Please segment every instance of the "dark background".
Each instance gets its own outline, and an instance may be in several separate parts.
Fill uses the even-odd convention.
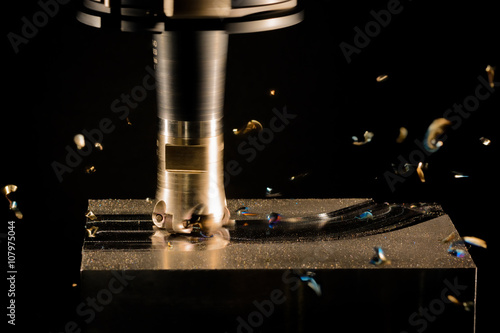
[[[493,319],[491,312],[499,306],[488,302],[498,299],[494,267],[498,244],[495,226],[498,222],[497,207],[499,133],[498,128],[499,96],[495,93],[455,130],[450,130],[442,149],[425,159],[429,164],[425,183],[421,183],[415,173],[391,191],[383,176],[402,155],[405,159],[415,148],[414,139],[422,140],[428,126],[449,108],[475,92],[479,76],[486,78],[485,66],[499,64],[499,15],[491,1],[457,2],[404,1],[402,13],[392,16],[391,22],[348,64],[339,47],[340,42],[353,43],[355,25],[362,29],[372,18],[369,11],[386,9],[387,1],[315,1],[306,2],[306,20],[298,26],[277,31],[230,37],[225,106],[225,159],[239,161],[243,171],[229,181],[226,191],[228,197],[264,197],[267,185],[283,193],[283,197],[370,197],[385,201],[435,201],[442,205],[462,235],[476,236],[488,241],[488,250],[471,247],[470,251],[478,267],[477,332],[486,332]],[[5,4],[2,13],[4,23],[3,102],[1,137],[2,171],[0,185],[15,184],[19,187],[16,198],[25,218],[16,222],[18,324],[37,324],[37,332],[61,332],[79,300],[78,289],[71,286],[79,280],[80,251],[83,244],[86,202],[90,198],[137,198],[154,197],[156,177],[155,143],[156,137],[156,97],[153,91],[129,114],[130,125],[111,112],[110,103],[143,82],[146,66],[153,66],[149,35],[105,31],[84,26],[74,19],[77,0],[60,6],[59,11],[16,54],[6,36],[10,32],[20,34],[24,16],[30,20],[40,8],[34,0]],[[297,117],[249,163],[235,149],[244,138],[234,137],[232,130],[255,118],[267,128],[275,108],[282,110],[284,106]],[[85,129],[97,129],[102,118],[110,118],[116,128],[103,138],[103,151],[95,150],[59,182],[51,166],[54,161],[65,163],[67,145],[74,150],[73,136]],[[366,129],[376,134],[371,142],[363,146],[352,146],[352,135],[362,137]],[[15,219],[3,198],[0,209],[4,221]],[[403,145],[395,142],[401,126],[408,128],[409,134]],[[469,178],[454,179],[452,171],[464,172]],[[492,145],[482,146],[479,137],[491,138]],[[380,84],[374,79],[383,73],[390,77]],[[308,174],[293,183],[289,177]],[[94,165],[96,172],[89,174],[84,170]]]

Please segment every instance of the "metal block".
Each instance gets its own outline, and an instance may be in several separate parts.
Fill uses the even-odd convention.
[[[438,206],[430,204],[400,204],[376,203],[369,199],[228,199],[232,224],[213,235],[173,235],[154,227],[151,221],[152,200],[90,200],[88,209],[93,212],[87,223],[90,237],[84,243],[81,268],[83,299],[87,301],[78,311],[85,332],[130,332],[163,329],[178,332],[204,331],[217,332],[309,332],[342,327],[355,332],[363,330],[373,332],[440,332],[458,328],[462,331],[474,331],[475,320],[476,267],[466,248],[462,246],[463,258],[448,253],[450,244],[442,241],[451,234],[459,236],[449,217]],[[371,262],[377,246],[383,248],[387,261],[379,265]],[[456,305],[448,295],[462,302]]]

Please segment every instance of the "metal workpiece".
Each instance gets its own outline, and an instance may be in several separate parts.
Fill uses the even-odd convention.
[[[389,203],[379,203],[367,198],[345,198],[341,199],[227,199],[227,206],[231,213],[230,223],[212,236],[194,235],[176,235],[157,228],[151,228],[148,215],[155,203],[150,200],[129,199],[125,200],[89,200],[89,210],[96,216],[87,220],[87,228],[98,227],[97,232],[85,240],[82,267],[86,270],[101,270],[105,268],[119,270],[151,270],[246,269],[284,269],[288,268],[325,269],[371,269],[378,268],[401,269],[445,269],[467,268],[475,269],[475,265],[465,246],[460,244],[465,256],[458,258],[448,252],[450,244],[442,241],[450,235],[460,238],[449,217],[440,206],[430,203],[409,204]],[[383,247],[390,262],[386,266],[370,263],[374,246]],[[281,217],[278,222],[272,224],[269,217],[273,212]],[[369,210],[372,214],[370,218],[362,218]]]
[[[228,199],[227,204],[232,216],[229,225],[216,231],[210,237],[203,234],[175,234],[151,226],[149,213],[155,204],[153,200],[91,200],[88,207],[91,212],[86,225],[89,235],[84,242],[81,267],[82,291],[84,298],[102,294],[111,280],[121,277],[126,285],[85,329],[86,333],[154,331],[166,326],[174,332],[198,332],[200,322],[207,325],[203,329],[210,332],[252,332],[291,332],[317,332],[334,323],[340,327],[349,327],[352,332],[402,332],[415,330],[409,321],[419,309],[441,309],[438,320],[432,323],[432,332],[442,332],[457,324],[465,330],[474,326],[474,312],[461,309],[446,298],[450,294],[474,307],[476,291],[476,266],[465,245],[458,245],[464,252],[460,257],[450,254],[450,244],[443,241],[451,236],[461,239],[449,217],[435,204],[412,204],[380,203],[364,198],[339,199]],[[385,262],[374,261],[374,247],[384,249]],[[274,212],[282,217],[277,223],[271,224],[269,218]],[[271,307],[275,294],[284,296]],[[255,324],[259,314],[264,319]]]

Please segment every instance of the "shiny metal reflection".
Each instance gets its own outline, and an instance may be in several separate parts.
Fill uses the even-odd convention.
[[[223,151],[224,147],[222,127],[224,90],[228,35],[223,31],[183,31],[179,32],[166,32],[154,36],[154,45],[157,60],[156,75],[160,124],[158,139],[158,178],[156,198],[162,205],[162,213],[167,220],[162,223],[152,220],[158,227],[165,228],[170,232],[179,233],[190,233],[194,223],[202,223],[204,231],[208,233],[222,227],[229,217],[226,210],[223,176]],[[191,221],[196,207],[203,207],[203,217],[196,221]]]
[[[357,145],[358,146],[363,145],[370,142],[374,136],[374,134],[373,132],[365,131],[364,135],[364,141],[359,141],[359,139],[355,136],[352,137],[353,141],[353,145]]]
[[[81,134],[76,134],[73,139],[75,144],[76,144],[77,148],[77,149],[81,149],[85,147],[86,142],[85,141],[85,137]]]
[[[239,129],[233,129],[233,133],[238,136],[242,135],[246,135],[252,133],[259,132],[263,130],[263,126],[262,125],[259,121],[255,120],[250,120],[245,126]]]
[[[88,233],[88,237],[93,238],[97,237],[96,236],[97,230],[98,232],[99,227],[95,226],[91,226],[91,227],[86,229],[87,233]]]
[[[421,162],[419,162],[417,169],[417,173],[421,182],[424,183],[426,181],[424,173],[424,169],[426,169],[426,165],[425,165]]]
[[[480,140],[483,145],[488,146],[491,144],[491,140],[487,138],[483,137],[481,137]]]
[[[370,264],[376,265],[378,266],[383,265],[387,265],[391,263],[391,262],[386,256],[383,250],[380,246],[377,246],[373,249],[375,250],[375,254],[373,258],[370,260]]]
[[[487,244],[484,240],[477,237],[471,236],[464,236],[463,238],[464,242],[468,243],[469,244],[484,248],[486,249],[487,248]]]
[[[303,12],[297,0],[155,0],[143,2],[128,1],[126,6],[114,1],[85,1],[77,14],[77,19],[87,25],[126,31],[144,31],[153,32],[153,48],[159,121],[156,201],[163,202],[151,216],[155,225],[174,233],[189,233],[198,227],[205,232],[211,233],[226,224],[229,218],[225,197],[223,175],[223,134],[222,125],[228,39],[230,33],[249,33],[279,29],[295,25],[303,20]],[[251,122],[251,128],[241,131],[246,133],[263,127],[260,123]],[[203,207],[203,214],[195,213],[196,207]],[[271,95],[277,93],[272,89]]]
[[[399,135],[397,139],[396,140],[397,143],[403,143],[406,139],[408,135],[408,130],[404,127],[400,127],[399,131]]]
[[[85,217],[86,217],[91,220],[93,221],[97,221],[99,220],[97,216],[90,210],[88,210],[85,215]]]
[[[8,185],[7,185],[2,188],[2,192],[8,201],[9,203],[9,209],[14,212],[16,218],[21,219],[24,217],[24,216],[20,210],[19,210],[17,201],[14,200],[13,195],[17,190],[18,188],[16,185],[10,184]]]
[[[489,84],[491,88],[494,88],[495,84],[494,81],[495,71],[495,67],[493,67],[490,65],[488,65],[485,70],[487,73]]]
[[[172,234],[163,229],[155,228],[154,234],[151,237],[153,247],[158,249],[163,249],[166,251],[183,252],[215,250],[225,247],[229,244],[230,238],[230,232],[225,228],[221,228],[216,231],[210,236],[205,236],[190,234]]]
[[[441,147],[442,147],[445,134],[449,126],[451,126],[451,122],[445,118],[437,118],[430,124],[424,137],[423,144],[424,147],[427,151],[432,153],[437,151]]]
[[[85,173],[88,174],[92,174],[96,172],[97,170],[95,166],[92,165],[90,166],[85,167]]]

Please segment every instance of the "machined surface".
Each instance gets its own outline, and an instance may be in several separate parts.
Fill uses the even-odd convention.
[[[212,237],[172,235],[153,228],[147,214],[155,204],[154,200],[91,200],[88,207],[96,215],[86,223],[93,236],[86,239],[82,255],[82,292],[85,297],[95,297],[119,278],[124,283],[123,292],[113,295],[113,302],[83,329],[87,333],[103,333],[118,329],[122,332],[151,331],[166,327],[176,332],[191,332],[200,330],[200,322],[205,330],[217,332],[316,332],[332,326],[347,327],[354,332],[411,332],[427,328],[426,332],[440,332],[459,327],[460,331],[473,332],[475,324],[476,267],[465,247],[464,258],[448,254],[448,246],[442,240],[451,234],[459,236],[450,219],[438,206],[430,204],[387,204],[361,199],[228,199],[232,223]],[[375,245],[383,248],[390,263],[379,265],[370,264]],[[282,219],[273,228],[269,227],[267,217],[271,212],[280,212]],[[468,303],[470,311],[449,302],[448,294]],[[373,219],[361,219],[368,208],[372,210]]]
[[[449,217],[442,213],[426,217],[426,213],[421,213],[420,220],[414,220],[407,225],[387,232],[377,233],[366,232],[364,236],[352,232],[351,236],[340,237],[325,227],[319,228],[314,219],[308,220],[315,232],[307,232],[307,226],[297,232],[292,228],[284,230],[272,229],[265,225],[266,215],[277,210],[282,213],[283,223],[294,224],[297,218],[316,216],[330,212],[343,211],[353,206],[362,211],[374,203],[367,199],[270,199],[228,199],[228,207],[232,214],[233,226],[229,228],[230,238],[215,236],[211,239],[172,237],[167,234],[161,235],[144,216],[154,205],[153,201],[139,200],[90,200],[89,207],[101,221],[88,221],[87,227],[95,226],[99,228],[93,238],[88,238],[84,246],[82,262],[82,270],[170,270],[229,269],[233,270],[250,269],[366,269],[383,268],[391,269],[476,268],[466,249],[464,258],[453,257],[447,250],[449,245],[441,241],[453,232],[459,237]],[[382,247],[391,263],[380,267],[369,263],[376,245]],[[233,213],[242,206],[246,206],[257,215],[243,216]],[[359,221],[355,218],[351,223],[377,223],[372,221]],[[394,217],[394,221],[401,220],[407,216],[402,214]],[[253,227],[255,231],[246,231]]]

